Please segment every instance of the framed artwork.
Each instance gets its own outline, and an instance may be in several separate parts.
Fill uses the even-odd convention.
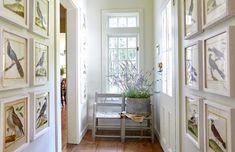
[[[48,77],[49,70],[48,72],[49,59],[48,61],[49,46],[45,44],[38,41],[33,40],[35,39],[30,39],[31,43],[31,47],[33,51],[33,65],[32,63],[33,69],[33,76],[32,83],[30,84],[36,85],[40,85],[44,84],[48,81],[49,75]]]
[[[87,46],[86,29],[86,17],[85,13],[81,11],[81,41],[81,61],[80,59],[81,63],[81,82],[80,80],[81,84],[80,82],[81,88],[81,94],[82,100],[81,98],[81,103],[86,103],[87,101]]]
[[[4,90],[11,89],[20,88],[28,86],[28,39],[22,36],[9,32],[8,31],[4,29],[0,29],[1,34],[0,37],[2,44],[0,55],[1,55],[1,61],[0,65],[1,69],[1,77],[0,90]]]
[[[204,105],[204,110],[205,117],[204,115],[205,132],[204,136],[205,142],[205,152],[233,152],[235,149],[232,142],[232,136],[233,138],[235,123],[231,120],[234,120],[234,109],[229,106],[228,107],[223,105],[221,105],[211,101],[205,100]]]
[[[1,103],[1,130],[0,134],[1,139],[0,140],[1,145],[0,152],[1,152],[22,151],[29,143],[29,118],[28,107],[29,99],[28,95],[24,95],[20,96],[17,96],[8,98],[0,99]]]
[[[46,38],[50,37],[49,36],[49,0],[34,0],[30,1],[30,30],[35,33]]]
[[[185,96],[185,119],[186,117],[185,121],[186,135],[192,142],[197,148],[202,149],[203,143],[203,102],[199,97],[191,96],[193,95],[189,95]]]
[[[31,140],[34,140],[46,132],[47,132],[50,126],[50,119],[49,110],[50,106],[49,97],[49,92],[36,92],[38,93],[33,93],[31,99],[32,97],[31,112],[33,125],[32,129],[33,128],[31,132],[32,132]]]
[[[28,23],[29,19],[28,14],[29,4],[29,0],[0,0],[0,17],[5,19],[13,23],[25,28],[28,28]]]
[[[201,75],[202,71],[199,67],[201,67],[201,61],[199,61],[202,54],[201,52],[202,48],[202,41],[197,41],[199,42],[193,43],[185,47],[184,52],[184,58],[185,64],[184,62],[185,76],[185,85],[190,88],[199,90],[200,89],[202,88],[201,85],[202,87],[201,83],[202,79]]]
[[[202,32],[201,21],[201,0],[184,0],[184,33],[185,39],[191,38]]]
[[[225,20],[234,15],[235,15],[235,1],[233,0],[203,0],[203,28],[207,28]]]
[[[232,67],[235,63],[233,56],[234,52],[231,50],[234,50],[235,45],[234,44],[235,37],[234,36],[235,32],[235,28],[234,26],[230,26],[225,30],[207,38],[204,41],[204,54],[203,52],[204,58],[204,91],[206,91],[217,94],[227,96],[234,96],[235,94],[235,83],[233,79],[232,79],[235,75],[235,71]]]

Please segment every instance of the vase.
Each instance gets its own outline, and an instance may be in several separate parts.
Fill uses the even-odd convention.
[[[151,108],[150,102],[150,98],[127,98],[126,103],[126,112],[129,113],[138,115],[142,115],[146,116],[151,114],[151,112],[150,108],[151,110],[150,106]]]

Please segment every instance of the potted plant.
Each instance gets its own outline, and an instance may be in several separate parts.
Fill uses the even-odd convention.
[[[152,77],[152,73],[154,69],[151,71],[145,72],[141,70],[139,71],[136,66],[131,63],[126,61],[120,65],[119,73],[117,74],[109,75],[109,81],[112,85],[117,86],[124,95],[125,95],[126,99],[126,112],[141,115],[149,115],[150,113],[150,96],[153,95],[154,91],[154,82]]]

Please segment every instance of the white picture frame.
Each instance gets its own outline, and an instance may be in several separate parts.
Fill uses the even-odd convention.
[[[23,94],[21,95],[17,95],[12,97],[8,97],[1,99],[0,100],[0,105],[1,111],[0,109],[1,114],[0,121],[1,119],[0,128],[1,132],[0,133],[0,152],[10,151],[19,152],[26,148],[29,144],[29,130],[30,126],[29,119],[29,95],[27,94]],[[18,125],[11,120],[12,119],[11,114],[16,116],[15,117],[14,119],[18,119]],[[9,124],[10,123],[11,123],[19,130],[15,131],[14,130],[16,129],[11,128]]]
[[[14,24],[20,26],[24,28],[28,28],[29,26],[29,0],[16,1],[14,0],[0,0],[0,18],[2,18],[8,21],[9,21]],[[15,9],[16,7],[20,7],[20,9],[16,10]]]
[[[32,70],[31,75],[32,73],[31,78],[34,78],[30,80],[31,85],[44,85],[48,82],[49,78],[49,46],[48,44],[34,39],[30,39],[30,50],[33,50],[32,55],[33,60],[31,65]]]
[[[203,80],[203,90],[207,92],[214,93],[220,95],[231,97],[235,96],[235,80],[233,79],[235,76],[235,70],[232,66],[235,64],[234,55],[235,44],[234,43],[235,39],[234,34],[235,36],[235,26],[230,26],[218,32],[205,38],[203,42],[203,75],[204,73]]]
[[[184,99],[185,101],[185,134],[186,136],[199,150],[204,149],[204,136],[203,123],[203,100],[199,97],[192,95],[186,95]]]
[[[207,29],[208,28],[216,25],[217,24],[222,22],[235,15],[235,1],[233,0],[215,0],[211,1],[207,0],[203,0],[202,4],[203,12],[203,19],[202,23],[203,25],[203,29]]]
[[[31,135],[30,140],[33,141],[35,140],[47,132],[50,128],[50,95],[49,91],[42,91],[38,92],[35,92],[30,94],[32,100],[31,103],[30,108],[31,106],[31,121],[32,125],[31,130]]]
[[[199,34],[203,32],[202,27],[202,23],[201,4],[201,0],[183,0],[183,10],[184,28],[184,37],[185,39],[189,39],[193,38]]]
[[[49,19],[50,9],[50,0],[30,0],[30,18],[29,27],[30,31],[31,31],[45,38],[49,38],[49,33],[50,23]],[[44,13],[45,12],[47,13]]]
[[[208,100],[204,100],[204,107],[203,105],[204,111],[204,127],[205,131],[204,136],[204,142],[205,148],[204,146],[204,151],[207,152],[213,151],[212,148],[220,149],[227,152],[231,152],[235,151],[234,138],[235,129],[235,125],[234,121],[235,111],[234,107],[224,105]]]
[[[0,28],[0,41],[2,45],[1,47],[0,56],[0,86],[0,90],[7,90],[12,89],[23,88],[29,86],[29,58],[28,54],[29,42],[27,37],[11,30],[11,31],[5,28]]]
[[[200,90],[202,90],[203,86],[202,82],[203,80],[203,69],[201,68],[202,66],[202,41],[195,41],[187,45],[185,45],[184,50],[184,81],[185,86],[191,89]]]

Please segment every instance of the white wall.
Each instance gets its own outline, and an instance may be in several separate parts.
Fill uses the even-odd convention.
[[[29,38],[34,38],[43,42],[49,42],[49,49],[50,47],[49,54],[49,80],[50,80],[48,84],[44,86],[32,86],[22,89],[17,89],[5,91],[0,91],[0,98],[9,97],[19,94],[37,91],[42,91],[48,89],[50,90],[50,128],[48,132],[29,144],[29,146],[23,151],[28,152],[54,152],[55,150],[55,101],[56,103],[54,96],[54,76],[55,78],[54,69],[55,66],[54,61],[54,31],[54,1],[50,1],[50,13],[49,17],[50,23],[50,37],[49,39],[45,39],[29,32],[25,29],[23,29],[20,27],[13,25],[10,23],[4,20],[0,19],[0,26],[3,27],[10,29],[11,32],[17,32],[22,34],[28,37]],[[31,54],[33,50],[29,50],[30,55]],[[30,122],[30,126],[31,128],[31,124],[34,122]],[[29,58],[30,61],[33,58]],[[31,72],[33,71],[28,71]]]
[[[138,8],[143,9],[144,15],[144,43],[145,41],[144,49],[145,53],[144,62],[144,66],[145,70],[153,68],[153,32],[152,34],[153,27],[153,14],[152,10],[153,4],[152,0],[87,0],[87,10],[88,26],[87,24],[88,46],[88,99],[89,103],[88,112],[88,121],[90,125],[92,122],[92,104],[93,106],[95,92],[102,92],[101,83],[101,67],[102,69],[101,60],[101,43],[102,45],[101,38],[101,11],[104,9],[125,9]]]

